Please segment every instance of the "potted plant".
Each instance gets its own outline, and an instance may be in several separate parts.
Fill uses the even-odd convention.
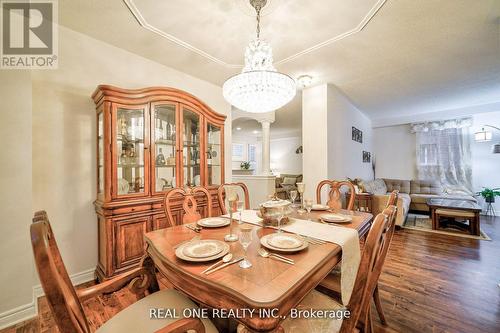
[[[495,202],[495,198],[496,196],[500,196],[500,188],[494,188],[492,189],[484,187],[482,191],[476,193],[477,195],[481,195],[485,200],[486,203],[493,203]]]
[[[248,162],[241,162],[240,167],[243,170],[249,170],[250,168],[250,162],[246,161]]]

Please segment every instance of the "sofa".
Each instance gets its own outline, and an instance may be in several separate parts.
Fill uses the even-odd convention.
[[[282,174],[275,179],[275,192],[278,198],[283,199],[288,199],[288,194],[290,190],[296,190],[297,188],[296,183],[300,183],[303,179],[303,175],[291,174]]]
[[[399,190],[399,195],[397,205],[398,210],[396,220],[396,225],[402,226],[410,210],[424,212],[429,212],[429,207],[427,204],[427,199],[432,198],[440,198],[470,200],[476,202],[476,200],[473,196],[465,194],[456,194],[446,193],[440,183],[436,181],[416,180],[406,180],[380,178],[370,181],[363,181],[361,184],[362,190],[372,194],[372,206],[373,214],[377,214],[383,211],[387,202],[390,193],[395,190]]]

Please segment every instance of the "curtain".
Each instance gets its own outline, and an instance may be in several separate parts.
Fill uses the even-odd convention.
[[[472,124],[472,120],[468,118],[444,121],[412,124],[412,132],[416,134],[417,171],[419,180],[436,180],[440,181],[446,194],[472,194],[472,175],[470,141],[469,128]]]

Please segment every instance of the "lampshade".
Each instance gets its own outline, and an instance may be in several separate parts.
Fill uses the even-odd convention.
[[[492,153],[495,154],[500,154],[500,143],[496,143],[498,144],[494,144],[492,147]]]
[[[475,133],[475,141],[478,142],[486,142],[491,141],[492,137],[492,132],[488,131],[485,131],[483,127],[482,130]]]

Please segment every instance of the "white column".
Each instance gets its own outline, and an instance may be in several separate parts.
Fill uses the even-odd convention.
[[[270,121],[265,120],[260,122],[262,126],[262,174],[265,175],[271,175],[270,162]]]

